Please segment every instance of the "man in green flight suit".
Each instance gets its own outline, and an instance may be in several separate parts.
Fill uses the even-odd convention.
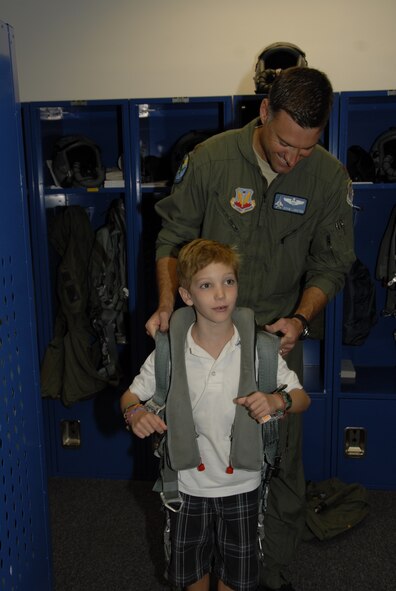
[[[159,299],[158,307],[146,324],[147,332],[153,336],[157,330],[166,331],[174,308],[177,286],[176,261],[180,247],[199,236],[237,246],[243,261],[239,282],[238,305],[253,308],[258,325],[269,332],[281,334],[281,353],[303,382],[302,338],[308,336],[311,322],[344,285],[345,276],[354,260],[351,183],[345,167],[318,144],[329,117],[333,98],[332,86],[324,73],[308,67],[294,67],[282,71],[273,82],[267,98],[262,101],[258,118],[239,130],[230,130],[215,136],[200,144],[185,157],[176,175],[171,194],[157,203],[156,210],[163,220],[156,244],[157,276]],[[305,482],[301,454],[301,418],[296,414],[281,423],[281,439],[287,443],[282,455],[279,473],[271,482],[265,525],[265,565],[261,577],[262,589],[279,589],[293,591],[284,571],[292,559],[304,527]]]

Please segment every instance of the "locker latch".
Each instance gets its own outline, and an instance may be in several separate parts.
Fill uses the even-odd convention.
[[[75,448],[81,446],[81,439],[80,420],[61,420],[61,439],[63,447],[70,447]]]
[[[344,451],[345,455],[352,458],[356,458],[364,456],[366,449],[366,429],[362,427],[346,427],[344,431]]]

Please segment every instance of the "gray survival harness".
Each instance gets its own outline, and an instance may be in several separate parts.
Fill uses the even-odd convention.
[[[183,501],[178,489],[178,470],[197,468],[201,463],[188,388],[184,352],[186,336],[189,328],[196,318],[192,308],[186,307],[173,312],[170,323],[169,334],[157,332],[155,363],[156,391],[153,397],[145,404],[146,410],[155,413],[165,419],[168,427],[166,434],[155,446],[155,453],[160,459],[160,475],[152,490],[159,492],[164,505],[170,511],[177,512],[181,509]],[[270,479],[279,469],[283,445],[279,440],[278,421],[270,421],[261,425],[252,420],[244,407],[237,405],[231,438],[230,466],[238,469],[261,470],[262,475],[258,527],[258,538],[261,557],[261,545],[264,535],[264,515]],[[239,333],[241,345],[241,364],[238,397],[245,396],[258,389],[267,393],[275,391],[277,385],[277,375],[279,338],[266,332],[256,331],[253,311],[246,308],[237,308],[233,315],[233,321]],[[168,524],[165,528],[165,554],[169,549],[169,542],[166,538],[169,533],[169,513]],[[255,364],[256,346],[259,360],[257,384]]]

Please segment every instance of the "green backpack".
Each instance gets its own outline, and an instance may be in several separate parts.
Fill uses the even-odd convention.
[[[369,512],[369,505],[367,491],[363,486],[357,483],[346,484],[335,477],[321,482],[308,482],[306,492],[307,509],[306,514],[306,526],[304,536],[305,541],[316,538],[323,540],[331,539],[335,536],[348,530],[363,520]]]

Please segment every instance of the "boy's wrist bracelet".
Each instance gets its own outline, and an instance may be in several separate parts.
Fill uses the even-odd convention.
[[[123,415],[126,425],[126,429],[130,431],[130,428],[129,417],[138,412],[141,410],[144,410],[144,405],[140,403],[133,403],[129,405],[124,409]]]
[[[129,404],[123,409],[122,413],[123,413],[124,416],[131,408],[131,410],[135,407],[140,405],[142,403],[138,402],[139,403],[134,402]]]

